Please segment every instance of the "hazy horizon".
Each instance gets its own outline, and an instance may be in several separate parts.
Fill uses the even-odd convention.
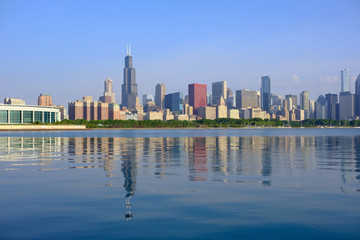
[[[67,103],[80,99],[84,96],[92,96],[96,101],[103,93],[104,80],[109,77],[113,80],[117,103],[121,103],[121,85],[123,81],[123,70],[127,44],[131,44],[131,51],[139,90],[138,94],[140,101],[143,94],[154,94],[156,83],[164,83],[168,94],[179,91],[186,95],[188,84],[195,83],[208,84],[208,92],[211,93],[211,82],[226,81],[233,91],[244,89],[260,90],[260,77],[268,74],[271,79],[271,91],[280,95],[297,94],[304,90],[309,90],[311,99],[316,100],[319,94],[334,93],[340,92],[340,71],[349,67],[352,78],[351,88],[353,93],[355,79],[360,73],[360,49],[358,45],[360,41],[360,1],[300,1],[296,2],[276,1],[255,1],[249,2],[233,1],[138,1],[129,3],[125,1],[12,1],[1,0],[0,5],[0,78],[3,85],[0,89],[0,101],[7,97],[23,98],[27,104],[37,104],[37,97],[42,93],[49,93],[53,98],[54,104],[67,106]]]

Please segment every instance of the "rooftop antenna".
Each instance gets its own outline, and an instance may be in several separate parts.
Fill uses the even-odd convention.
[[[128,55],[131,56],[131,45],[129,43],[129,50]]]

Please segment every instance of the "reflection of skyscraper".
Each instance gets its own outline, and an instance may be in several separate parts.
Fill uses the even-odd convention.
[[[138,93],[138,87],[136,83],[135,74],[135,70],[132,66],[132,57],[130,51],[130,46],[127,51],[127,55],[125,58],[124,78],[124,82],[122,85],[122,106],[127,108],[130,109],[135,109],[136,97],[137,99]]]
[[[263,76],[261,79],[261,107],[263,111],[269,112],[270,110],[270,96],[271,92],[270,83],[270,77],[268,76]]]
[[[196,137],[192,139],[194,139],[193,146],[193,153],[192,158],[191,156],[189,160],[190,176],[190,180],[193,181],[206,181],[207,166],[207,161],[206,142],[206,138],[204,137]]]
[[[123,174],[125,180],[123,185],[126,191],[127,192],[125,196],[126,198],[126,205],[127,211],[125,215],[126,220],[132,219],[133,215],[131,212],[131,207],[130,198],[135,195],[136,179],[136,173],[137,165],[135,155],[136,157],[136,144],[134,139],[131,139],[130,146],[127,146],[127,147],[129,151],[122,152],[122,159],[121,170]],[[133,151],[130,150],[132,147]]]

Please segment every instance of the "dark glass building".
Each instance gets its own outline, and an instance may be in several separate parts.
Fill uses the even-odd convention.
[[[183,114],[183,98],[182,93],[178,92],[174,93],[173,93],[165,95],[165,107],[166,109],[170,109],[174,114]]]
[[[130,53],[130,47],[128,47],[127,51],[127,55],[125,58],[124,78],[124,82],[122,85],[122,107],[125,107],[129,109],[135,109],[136,99],[138,96],[138,86],[136,83],[135,73],[135,69],[133,68],[132,67],[132,57]]]
[[[261,79],[261,106],[262,110],[263,110],[269,113],[270,111],[270,102],[271,104],[270,97],[271,92],[270,85],[270,77],[268,76],[263,76]]]

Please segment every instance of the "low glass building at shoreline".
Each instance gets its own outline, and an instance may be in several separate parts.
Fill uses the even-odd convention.
[[[29,124],[37,122],[44,123],[54,123],[60,121],[61,115],[60,109],[57,107],[40,106],[24,105],[0,104],[0,124]]]

